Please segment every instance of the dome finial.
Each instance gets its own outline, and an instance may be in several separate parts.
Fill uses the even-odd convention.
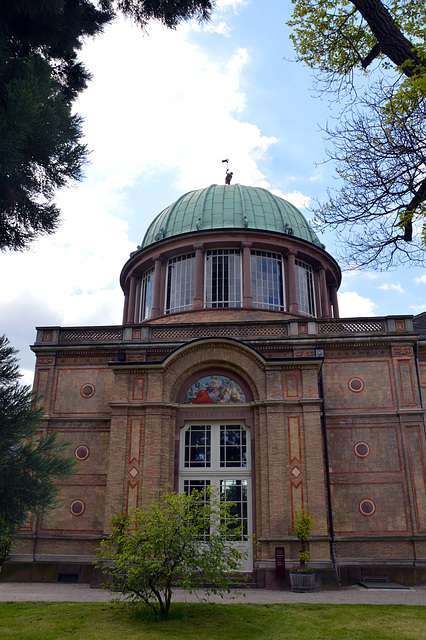
[[[233,172],[230,172],[229,169],[229,159],[226,159],[222,160],[222,163],[226,162],[227,164],[226,174],[225,179],[225,185],[230,185],[233,176]]]

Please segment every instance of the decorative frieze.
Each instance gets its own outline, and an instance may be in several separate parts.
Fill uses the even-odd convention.
[[[286,336],[288,332],[287,325],[283,324],[271,324],[265,325],[229,325],[213,326],[209,325],[205,326],[177,327],[179,326],[169,327],[157,327],[152,330],[152,340],[178,339],[185,339],[209,337],[228,337],[243,338],[260,336],[261,337],[279,337]]]

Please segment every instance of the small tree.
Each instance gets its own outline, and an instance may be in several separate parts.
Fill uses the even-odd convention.
[[[242,540],[239,518],[231,513],[232,503],[222,501],[219,494],[213,490],[195,491],[189,494],[172,492],[167,488],[156,493],[149,493],[150,503],[144,507],[135,509],[130,515],[120,514],[111,518],[112,534],[102,542],[98,554],[98,567],[107,577],[106,587],[124,595],[127,601],[134,603],[142,602],[153,610],[156,615],[168,617],[174,585],[191,592],[195,589],[204,587],[208,593],[223,594],[230,591],[230,583],[233,573],[241,571],[243,561],[247,554],[239,549],[235,543]]]
[[[301,548],[298,554],[299,558],[299,566],[297,571],[303,572],[310,571],[310,570],[307,564],[311,558],[311,554],[306,548],[306,543],[309,539],[309,537],[316,524],[314,519],[311,514],[303,510],[300,510],[295,514],[293,530],[293,535],[297,536],[301,543]]]
[[[17,363],[16,353],[5,336],[0,336],[0,567],[9,553],[12,534],[20,524],[33,513],[41,514],[57,505],[58,488],[55,483],[56,479],[67,477],[73,472],[74,462],[64,455],[65,444],[58,441],[56,433],[40,436],[42,412],[34,407],[34,396],[29,388],[19,384],[18,379],[20,375]]]

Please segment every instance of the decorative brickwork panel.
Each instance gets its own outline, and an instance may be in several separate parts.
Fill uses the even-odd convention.
[[[47,392],[47,388],[49,377],[49,370],[40,369],[37,374],[37,378],[35,390],[39,396],[37,402],[37,407],[40,408],[45,409],[45,405]]]
[[[354,322],[335,322],[331,323],[327,322],[318,324],[318,330],[320,334],[354,333],[359,333],[384,332],[384,321],[362,321]]]
[[[298,374],[287,374],[285,377],[285,395],[289,398],[294,398],[298,397],[299,393],[298,388]]]
[[[303,494],[302,485],[300,481],[297,485],[291,482],[291,504],[292,518],[292,522],[294,522],[294,518],[296,513],[302,509],[303,509]]]
[[[130,433],[129,456],[129,465],[140,465],[141,444],[142,419],[131,419]]]
[[[54,365],[55,361],[55,358],[53,357],[38,357],[37,360],[36,365]]]
[[[411,471],[414,491],[414,496],[416,507],[418,528],[422,531],[426,531],[426,479],[425,466],[422,452],[420,431],[418,427],[411,427],[407,429],[409,442]]]
[[[376,408],[387,409],[394,408],[394,401],[392,393],[389,361],[348,361],[346,362],[329,362],[324,364],[324,381],[326,405],[326,409],[369,409]],[[365,386],[359,391],[352,390],[349,383],[353,378],[360,378]]]
[[[397,319],[399,320],[395,320],[395,330],[401,332],[406,330],[405,320],[403,319]]]
[[[411,362],[408,360],[398,360],[399,375],[402,393],[402,399],[404,405],[411,405],[415,404],[415,401],[413,384],[411,368]]]
[[[60,494],[60,506],[43,517],[41,528],[43,532],[55,532],[59,533],[66,532],[95,533],[102,532],[103,528],[103,520],[105,505],[105,486],[100,485],[78,484],[74,484],[61,487]],[[74,511],[71,507],[77,500],[85,506],[79,511],[74,504]]]
[[[127,486],[126,512],[128,513],[139,506],[139,481],[133,482],[128,479]]]
[[[139,490],[141,474],[141,460],[142,434],[143,424],[142,419],[132,419],[130,422],[130,428],[128,446],[127,479],[126,480],[127,485],[126,496],[126,509],[127,513],[139,506]]]
[[[44,331],[43,330],[42,341],[45,342],[51,342],[52,340],[52,331],[48,330]]]
[[[295,513],[303,508],[302,461],[300,434],[300,420],[298,416],[288,416],[288,423],[289,455],[290,487],[292,520],[294,520]]]
[[[380,535],[388,533],[406,533],[408,529],[407,515],[405,508],[405,502],[402,483],[389,483],[332,484],[331,489],[335,532],[338,535],[367,533]],[[364,515],[359,506],[368,501],[375,505],[371,512]]]
[[[136,378],[133,380],[133,384],[132,399],[135,400],[141,400],[143,399],[144,389],[144,378]]]
[[[112,387],[113,375],[110,370],[102,368],[88,368],[86,369],[59,369],[57,374],[53,413],[62,415],[66,414],[73,415],[88,415],[100,413],[104,414],[110,411],[108,404],[112,399]],[[89,385],[93,385],[94,393],[89,397],[84,397],[80,391]]]
[[[99,356],[92,355],[88,356],[84,355],[57,356],[57,366],[64,366],[83,365],[87,366],[100,365],[106,364],[112,360],[116,360],[115,354]]]
[[[299,419],[296,415],[296,417],[288,417],[289,444],[289,452],[290,464],[296,462],[301,463],[301,457],[300,434],[300,428]]]
[[[287,335],[287,325],[275,325],[270,324],[266,325],[242,325],[236,326],[232,325],[214,326],[200,326],[200,325],[189,327],[168,327],[154,328],[152,331],[152,340],[178,339],[185,339],[209,337],[234,337],[239,338],[260,336],[263,337],[279,337]]]
[[[401,472],[401,460],[396,427],[347,428],[327,428],[330,469],[331,473],[362,473]],[[364,457],[357,456],[355,448],[359,442],[366,443],[365,447],[357,447]]]
[[[313,349],[295,349],[294,352],[294,358],[311,358],[315,357],[315,350]]]
[[[81,476],[88,477],[94,477],[104,476],[107,472],[109,448],[109,431],[101,431],[97,429],[93,429],[88,426],[84,429],[55,429],[58,432],[60,440],[70,443],[66,447],[65,454],[74,458],[77,462],[74,478]],[[86,447],[88,451],[87,457],[82,456],[82,447]],[[53,517],[56,511],[52,511]]]
[[[126,361],[129,362],[142,362],[146,361],[146,353],[142,353],[144,354],[130,354],[126,356]]]
[[[426,368],[425,364],[420,362],[420,367],[421,385],[423,390],[423,394],[426,394]]]
[[[413,349],[410,347],[393,347],[392,350],[392,354],[394,357],[409,356],[413,356]]]
[[[61,342],[75,342],[98,341],[102,341],[121,340],[122,336],[122,329],[88,330],[69,330],[63,329],[61,332]]]
[[[26,517],[24,521],[19,525],[19,531],[31,531],[34,523],[34,515],[32,512],[30,515]]]

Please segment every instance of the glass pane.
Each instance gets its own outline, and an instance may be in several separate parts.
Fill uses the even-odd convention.
[[[296,281],[297,299],[299,307],[299,312],[311,316],[315,316],[314,280],[312,267],[298,260],[295,261],[296,267]]]
[[[247,480],[228,479],[220,481],[220,485],[221,499],[226,502],[231,502],[229,514],[233,520],[227,523],[229,527],[229,538],[234,538],[241,539],[248,535],[247,485],[249,484]],[[234,530],[241,529],[238,531]]]
[[[184,493],[190,495],[194,491],[203,491],[210,487],[210,480],[205,480],[191,479],[189,480],[184,480]]]
[[[168,262],[167,275],[166,302],[166,313],[172,313],[192,309],[195,285],[195,253],[175,257]]]
[[[247,462],[246,430],[240,425],[231,426],[221,425],[220,430],[220,467],[247,467]]]
[[[211,439],[210,426],[208,425],[201,426],[191,425],[185,433],[185,450],[184,461],[185,467],[210,467],[211,453]]]
[[[140,314],[140,320],[148,319],[151,315],[152,308],[153,290],[154,274],[154,270],[155,269],[151,268],[143,274],[141,282],[141,291]]]
[[[265,308],[279,311],[284,310],[283,279],[282,276],[282,258],[280,254],[263,251],[251,251],[251,282],[253,305],[256,308]]]
[[[240,251],[236,249],[222,250],[211,250],[206,253],[206,278],[205,293],[206,307],[241,307],[241,278]]]
[[[184,480],[184,494],[189,495],[196,491],[198,492],[207,490],[210,486],[210,480],[202,480],[193,479],[189,480]],[[191,514],[194,521],[193,524],[197,524],[198,533],[197,538],[200,539],[207,539],[210,535],[210,529],[211,523],[208,518],[195,520],[196,516],[195,512],[190,511],[189,516],[191,519]],[[209,502],[209,497],[206,493],[203,497],[203,504],[205,505]]]

